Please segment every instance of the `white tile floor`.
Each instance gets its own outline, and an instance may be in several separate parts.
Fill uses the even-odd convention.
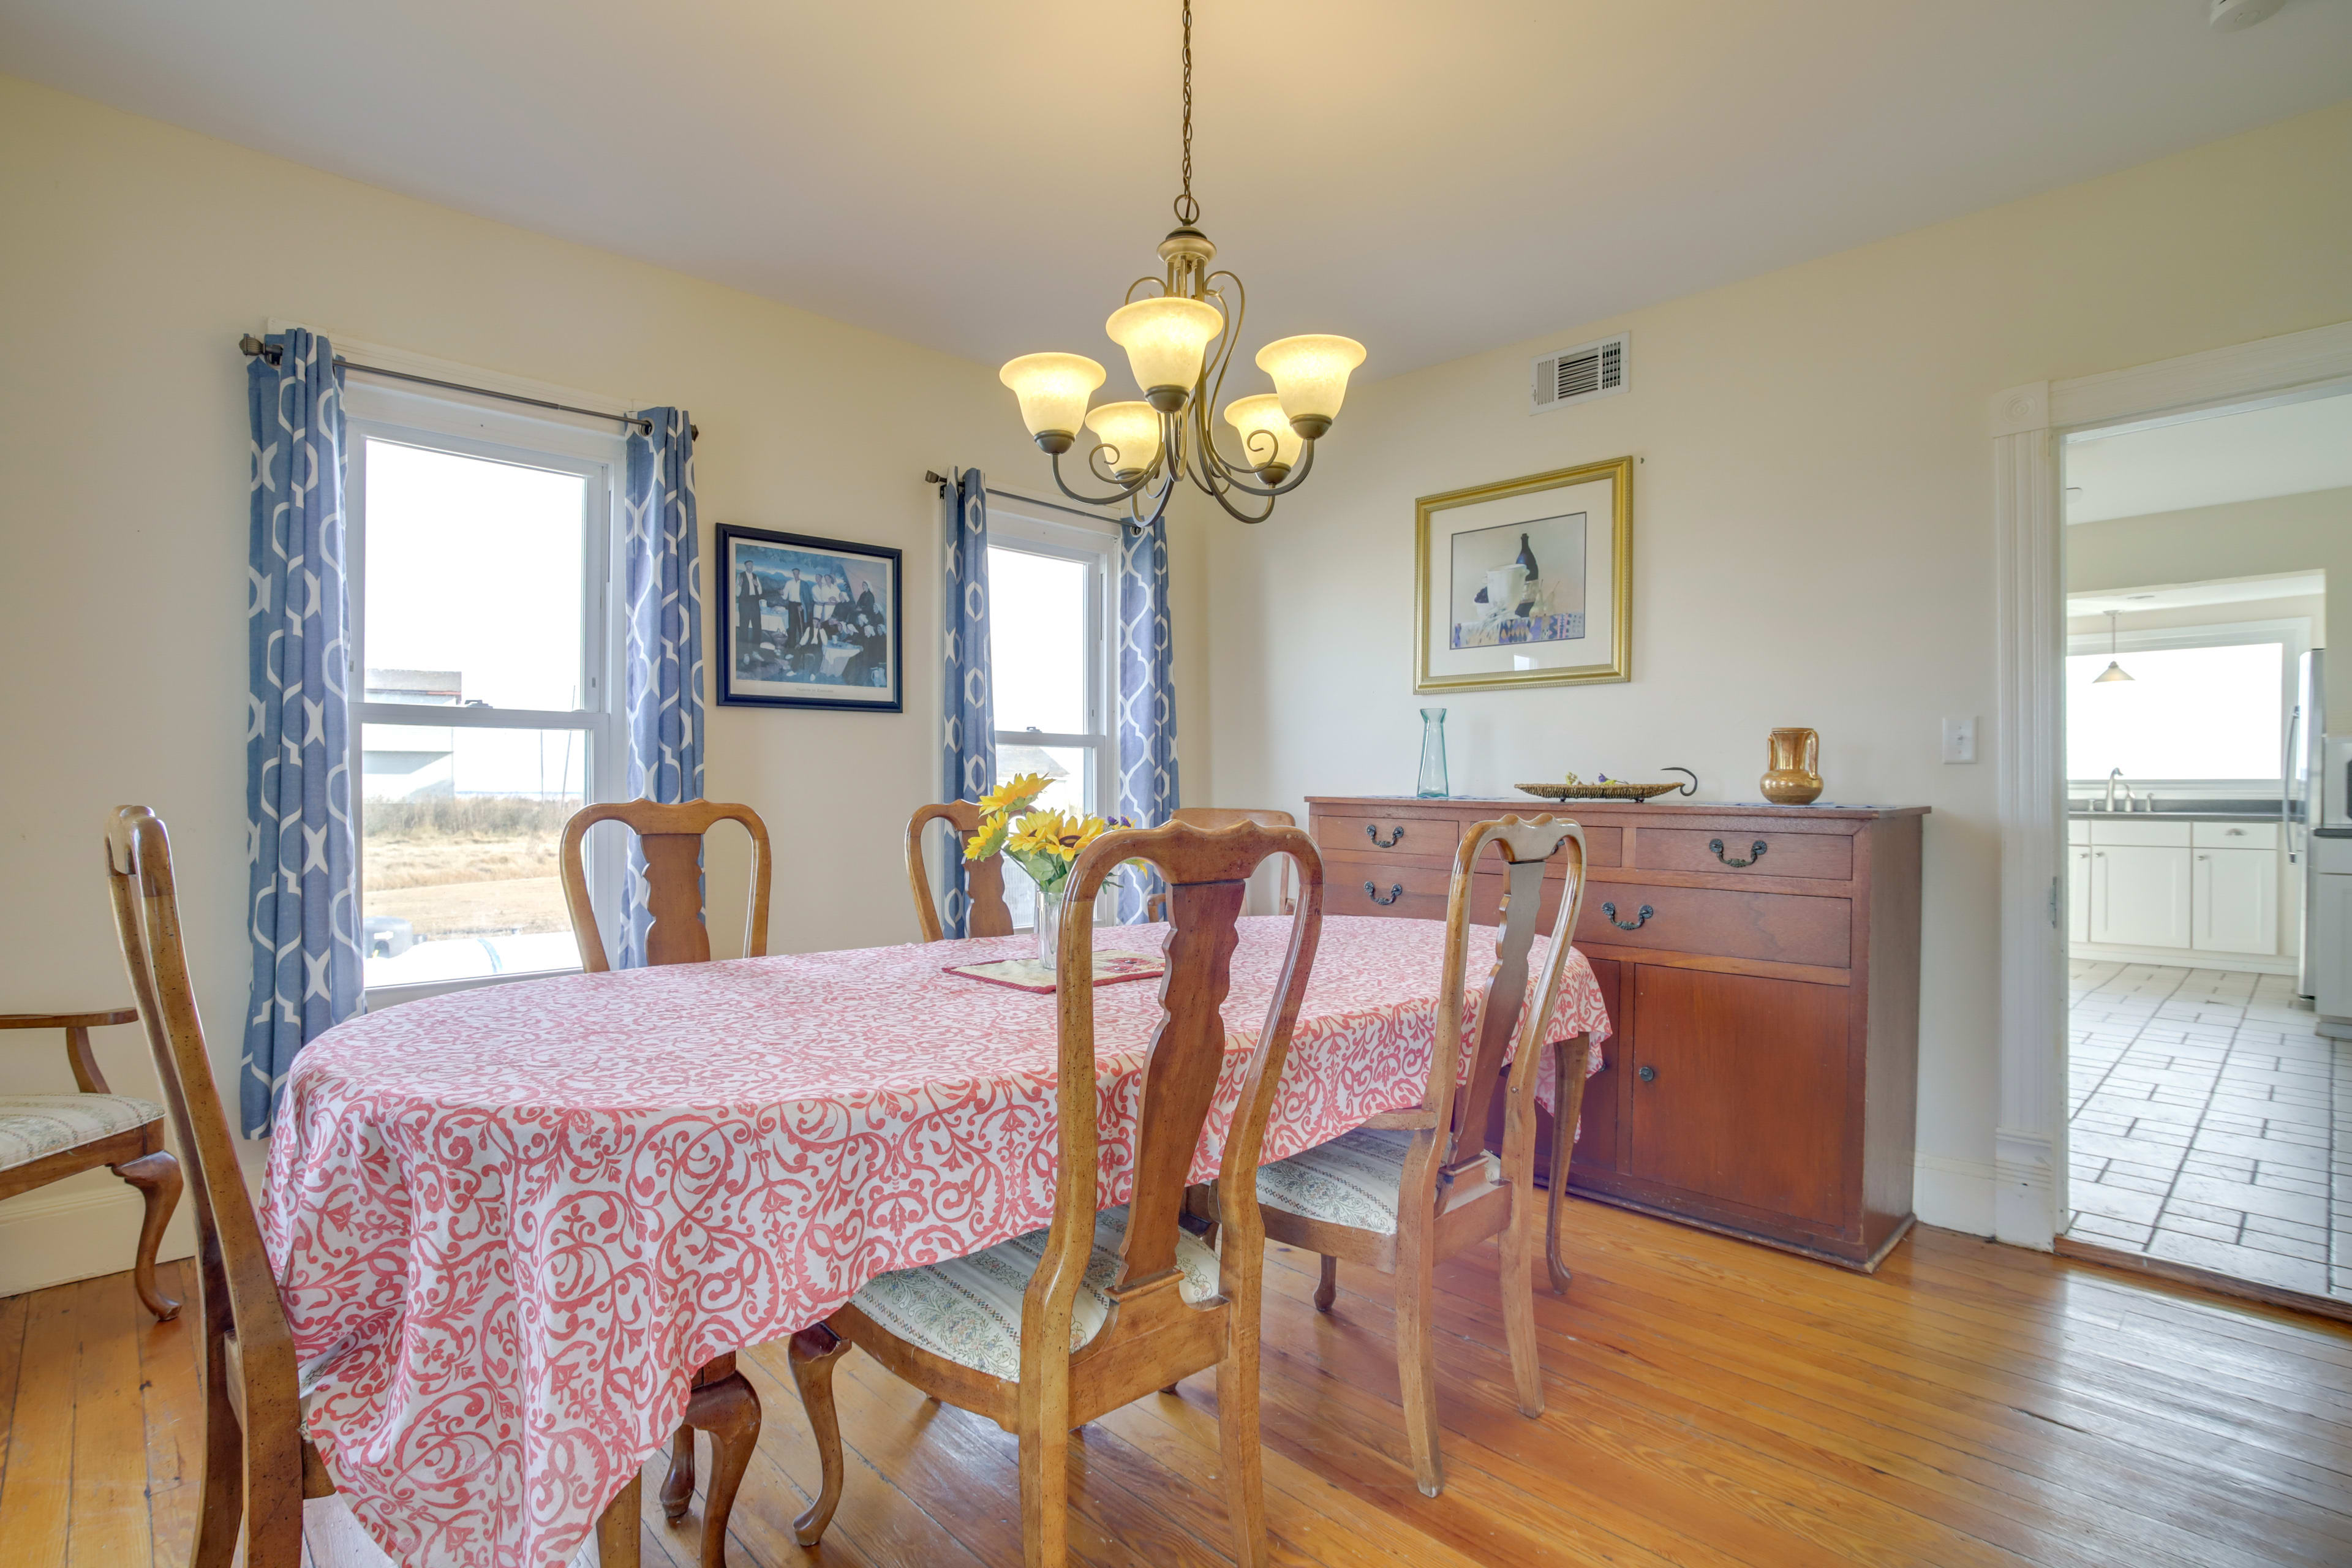
[[[2352,1300],[2352,1044],[2319,1037],[2310,1005],[2295,997],[2292,977],[2077,959],[2072,964],[2070,1237],[2288,1289]]]

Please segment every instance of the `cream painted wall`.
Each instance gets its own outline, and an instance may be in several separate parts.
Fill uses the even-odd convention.
[[[2330,692],[2352,693],[2352,489],[2341,489],[2069,526],[2064,531],[2068,591],[2089,592],[2321,569],[2327,573],[2326,614],[2313,641],[2327,648],[2326,675]],[[2337,698],[2332,731],[2352,732],[2352,694]],[[2126,627],[2139,623],[2126,615]],[[2242,606],[2217,606],[2232,613]]]
[[[902,717],[709,708],[708,790],[761,810],[780,852],[772,944],[780,952],[912,940],[898,847],[908,811],[937,791],[938,500],[921,473],[960,463],[1034,492],[1041,465],[992,370],[640,263],[449,211],[0,76],[0,365],[1,666],[10,671],[0,710],[8,765],[0,769],[0,1012],[109,1005],[126,994],[100,879],[100,824],[118,802],[151,804],[172,827],[199,995],[223,1082],[234,1072],[246,997],[244,765],[247,446],[244,362],[234,343],[274,318],[504,373],[689,410],[704,433],[696,460],[709,592],[709,529],[727,521],[896,543],[908,552],[908,710]],[[128,1264],[138,1209],[127,1188],[100,1173],[0,1206],[0,1294]],[[1180,721],[1186,762],[1207,771],[1199,540],[1176,541]],[[7,1036],[0,1093],[70,1087],[54,1042]],[[729,841],[713,863],[714,943],[739,949],[742,858]],[[136,1029],[105,1031],[102,1063],[118,1088],[155,1092]]]
[[[1997,1090],[1996,830],[1993,768],[1938,763],[1939,718],[1974,714],[1991,735],[1995,665],[1990,396],[2023,382],[2074,376],[2352,318],[2352,103],[2132,170],[1617,319],[1571,323],[1541,339],[1359,388],[1321,454],[1314,480],[1262,529],[1209,528],[1215,799],[1295,807],[1306,795],[1411,791],[1421,704],[1449,707],[1456,792],[1491,794],[1568,770],[1643,777],[1669,763],[1697,770],[1707,799],[1754,800],[1769,727],[1817,726],[1831,800],[1927,805],[1918,1209],[1929,1222],[1989,1232]],[[1420,698],[1412,692],[1413,501],[1417,496],[1625,454],[1635,455],[1634,679],[1628,684]],[[1629,394],[1540,416],[1527,413],[1528,363],[1539,352],[1631,331]],[[1380,371],[1379,324],[1367,322],[1368,373]]]

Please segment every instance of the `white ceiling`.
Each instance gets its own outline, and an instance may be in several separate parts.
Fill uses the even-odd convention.
[[[2316,570],[2232,579],[2069,595],[2067,613],[2071,618],[2103,616],[2111,611],[2125,614],[2321,596],[2326,592],[2326,572]]]
[[[1200,0],[1196,22],[1197,181],[1204,226],[1252,289],[1244,350],[1294,331],[1342,331],[1367,342],[1369,378],[1528,338],[2089,177],[2335,101],[2352,89],[2352,3],[2301,0],[2242,33],[2210,33],[2203,0]],[[1100,323],[1169,226],[1176,168],[1175,0],[797,4],[778,0],[0,0],[0,68],[388,188],[669,266],[988,363],[1044,347],[1107,355]]]
[[[2158,424],[2106,437],[2070,439],[2064,449],[2065,520],[2070,524],[2157,513],[2352,486],[2352,395],[2338,395],[2219,416]]]

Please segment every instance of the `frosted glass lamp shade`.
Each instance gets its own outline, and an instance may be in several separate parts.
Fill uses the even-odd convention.
[[[1281,406],[1277,395],[1261,394],[1234,401],[1227,405],[1223,416],[1241,437],[1245,461],[1269,482],[1277,482],[1293,469],[1304,443]]]
[[[1145,402],[1130,401],[1100,405],[1087,414],[1086,423],[1106,445],[1105,461],[1118,477],[1129,479],[1153,467],[1161,447],[1160,414]]]
[[[1207,345],[1223,329],[1223,316],[1214,308],[1201,300],[1180,297],[1161,296],[1137,300],[1113,312],[1107,321],[1106,333],[1126,351],[1136,383],[1151,406],[1166,413],[1181,409],[1201,375]]]
[[[1106,380],[1106,371],[1100,363],[1077,354],[1048,353],[1024,355],[1003,365],[999,380],[1016,394],[1024,425],[1042,447],[1055,453],[1067,450],[1085,416],[1089,395]]]
[[[1363,363],[1367,353],[1362,344],[1341,336],[1312,334],[1286,338],[1266,345],[1255,357],[1255,363],[1273,378],[1283,411],[1302,437],[1318,439],[1329,427],[1341,407],[1350,373]]]

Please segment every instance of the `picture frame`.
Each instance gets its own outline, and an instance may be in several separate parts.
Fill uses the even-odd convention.
[[[720,704],[902,713],[904,709],[903,552],[898,548],[721,523],[716,532],[719,575],[725,591],[719,621],[718,700]]]
[[[1619,682],[1631,680],[1632,492],[1633,457],[1625,457],[1422,497],[1415,501],[1415,691],[1423,693],[1552,685]]]

